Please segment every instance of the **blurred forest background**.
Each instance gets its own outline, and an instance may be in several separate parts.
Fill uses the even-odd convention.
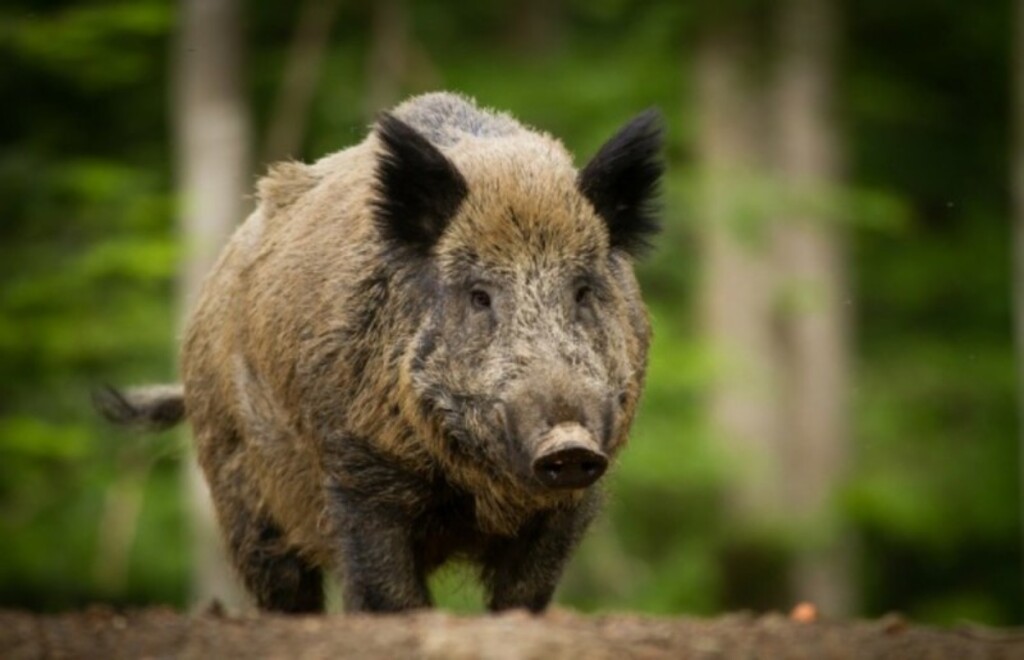
[[[52,610],[93,602],[188,604],[231,588],[197,517],[186,433],[142,437],[111,429],[90,410],[88,392],[98,384],[173,380],[180,314],[223,236],[245,216],[255,178],[275,159],[313,159],[361,140],[375,113],[414,93],[442,88],[461,91],[564,139],[581,164],[624,121],[649,105],[663,109],[668,137],[663,236],[640,272],[656,331],[646,396],[630,445],[609,482],[608,508],[572,564],[558,601],[580,608],[711,614],[733,608],[787,607],[800,598],[816,601],[827,614],[875,616],[896,609],[922,621],[1009,624],[1024,621],[1013,318],[1014,173],[1024,175],[1014,137],[1014,53],[1024,36],[1009,0],[797,0],[767,1],[487,0],[463,3],[422,0],[257,2],[250,0],[7,0],[0,13],[0,249],[0,605]],[[443,604],[472,609],[479,600],[467,576],[450,572],[438,580]]]

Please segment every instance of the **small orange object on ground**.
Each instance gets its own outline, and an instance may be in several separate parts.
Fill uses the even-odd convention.
[[[792,609],[790,614],[790,618],[795,621],[802,623],[809,623],[817,621],[818,617],[818,610],[814,604],[807,602],[801,602]]]

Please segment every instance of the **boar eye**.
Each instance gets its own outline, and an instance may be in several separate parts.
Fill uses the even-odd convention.
[[[470,292],[470,302],[474,308],[480,310],[489,309],[492,303],[490,294],[480,289],[475,289]]]
[[[574,298],[577,305],[581,305],[589,301],[592,294],[592,288],[587,285],[581,285],[576,290]]]

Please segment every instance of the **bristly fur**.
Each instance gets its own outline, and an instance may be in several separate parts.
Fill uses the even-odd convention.
[[[424,253],[431,248],[443,232],[449,219],[455,214],[468,192],[466,181],[454,164],[423,136],[412,127],[388,113],[382,113],[377,123],[376,132],[383,149],[378,158],[374,209],[377,225],[386,237]]]
[[[611,246],[637,257],[650,247],[650,239],[660,230],[654,202],[659,181],[664,169],[660,156],[662,145],[662,123],[659,111],[650,109],[635,117],[604,145],[580,173],[579,178],[580,189],[608,225]]]
[[[265,215],[269,217],[282,212],[292,205],[313,187],[318,181],[318,177],[304,164],[291,161],[286,161],[270,165],[267,175],[258,182],[258,198]]]

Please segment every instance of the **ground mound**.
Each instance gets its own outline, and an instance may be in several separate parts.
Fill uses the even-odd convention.
[[[437,611],[391,616],[353,616],[339,615],[300,617],[261,615],[231,617],[212,612],[192,616],[163,608],[119,612],[108,608],[95,608],[80,612],[46,615],[0,610],[0,657],[10,660],[37,658],[285,658],[292,660],[328,658],[535,659],[672,658],[677,659],[762,658],[839,659],[856,658],[1003,659],[1024,658],[1024,630],[998,630],[968,626],[944,629],[913,625],[896,616],[874,621],[837,622],[800,620],[799,616],[732,614],[713,619],[663,618],[623,614],[588,616],[558,610],[537,617],[519,611],[495,616],[458,616]]]

